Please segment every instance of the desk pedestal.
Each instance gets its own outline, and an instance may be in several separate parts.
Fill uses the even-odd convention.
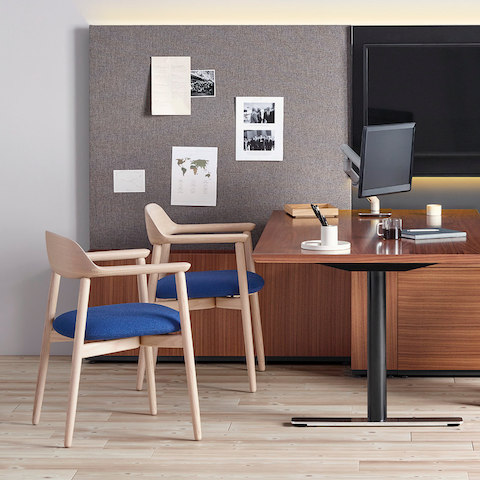
[[[368,271],[368,371],[367,375],[368,389],[368,418],[332,418],[298,417],[292,418],[291,423],[296,426],[447,426],[459,426],[463,421],[462,417],[426,418],[415,417],[393,418],[387,418],[386,356],[386,271],[405,271],[427,266],[423,264],[327,264],[332,267],[350,271]]]

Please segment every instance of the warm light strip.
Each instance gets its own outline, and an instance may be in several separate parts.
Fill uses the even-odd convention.
[[[480,2],[476,0],[409,0],[265,0],[261,2],[251,0],[235,1],[223,0],[213,0],[202,4],[192,0],[75,0],[78,8],[90,25],[207,25],[287,24],[348,25],[443,25],[480,24]]]
[[[412,181],[412,189],[431,190],[456,191],[460,192],[465,191],[480,191],[480,177],[414,177]]]

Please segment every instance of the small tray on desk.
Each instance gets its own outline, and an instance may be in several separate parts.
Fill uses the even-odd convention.
[[[312,209],[310,204],[284,204],[284,211],[289,215],[295,218],[316,218],[315,214]],[[337,217],[339,212],[338,208],[328,203],[314,203],[320,209],[323,216],[328,217]]]
[[[339,240],[337,246],[328,246],[322,245],[321,240],[310,240],[301,242],[301,248],[307,250],[329,251],[330,252],[349,250],[351,246],[350,242],[344,241]]]

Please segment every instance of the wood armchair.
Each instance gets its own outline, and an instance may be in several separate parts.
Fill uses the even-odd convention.
[[[150,411],[153,416],[157,413],[157,407],[152,347],[183,348],[195,440],[201,440],[200,415],[190,321],[185,279],[185,272],[191,267],[187,262],[145,265],[145,258],[151,253],[146,249],[86,253],[77,243],[69,239],[46,231],[47,252],[52,271],[33,412],[33,425],[39,422],[45,387],[51,342],[74,340],[64,447],[70,447],[72,443],[82,360],[89,357],[141,347],[147,351],[146,364]],[[137,275],[140,303],[88,307],[91,278],[99,277]],[[178,309],[174,310],[164,306],[148,303],[147,275],[173,273],[178,291]],[[56,311],[61,277],[80,279],[77,310],[56,316]],[[136,258],[136,265],[98,266],[93,261]]]
[[[145,214],[147,233],[153,247],[151,264],[160,264],[168,262],[171,245],[188,244],[234,244],[237,267],[236,270],[229,270],[198,272],[187,272],[186,279],[190,310],[197,310],[215,308],[234,309],[241,310],[244,343],[250,391],[256,392],[255,353],[256,349],[259,371],[265,371],[265,357],[258,294],[264,283],[262,277],[256,273],[252,255],[252,247],[251,232],[256,225],[252,223],[184,224],[174,223],[159,204],[150,203],[145,208]],[[149,276],[148,287],[149,301],[177,308],[177,299],[172,277],[159,273],[155,273]],[[145,367],[144,352],[140,351],[137,380],[137,390],[142,388]]]

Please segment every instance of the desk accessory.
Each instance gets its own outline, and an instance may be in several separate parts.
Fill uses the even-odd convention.
[[[335,225],[323,225],[321,228],[321,241],[324,246],[333,248],[337,247],[338,243],[338,227]]]
[[[309,240],[301,242],[301,248],[305,250],[315,250],[329,252],[349,250],[351,247],[351,242],[338,240],[336,245],[332,246],[330,245],[322,244],[322,240]]]
[[[426,223],[428,227],[434,227],[438,228],[442,226],[442,205],[438,204],[426,204]]]
[[[402,231],[402,238],[418,240],[425,240],[445,238],[457,238],[466,237],[466,232],[462,231],[453,230],[444,228],[415,228],[413,229],[406,229]]]
[[[378,223],[376,227],[376,231],[377,235],[382,237],[386,240],[392,239],[397,240],[401,238],[402,234],[402,219],[398,218],[387,218],[382,221]],[[380,234],[380,229],[384,230]]]
[[[430,216],[433,215],[440,216],[442,213],[442,205],[438,204],[427,204],[426,207],[426,215]]]
[[[315,218],[315,215],[311,208],[311,204],[284,204],[284,211],[292,217],[297,218]],[[321,211],[323,216],[328,218],[338,216],[338,208],[328,203],[314,203]]]
[[[315,215],[319,220],[321,224],[321,240],[314,240],[304,241],[300,244],[302,249],[310,250],[331,251],[346,250],[350,249],[350,242],[338,241],[338,225],[329,225],[327,219],[322,214],[317,205],[311,203],[311,208]]]
[[[328,226],[328,222],[327,220],[322,214],[320,210],[317,205],[313,204],[311,204],[311,207],[315,215],[319,220],[322,226]]]

